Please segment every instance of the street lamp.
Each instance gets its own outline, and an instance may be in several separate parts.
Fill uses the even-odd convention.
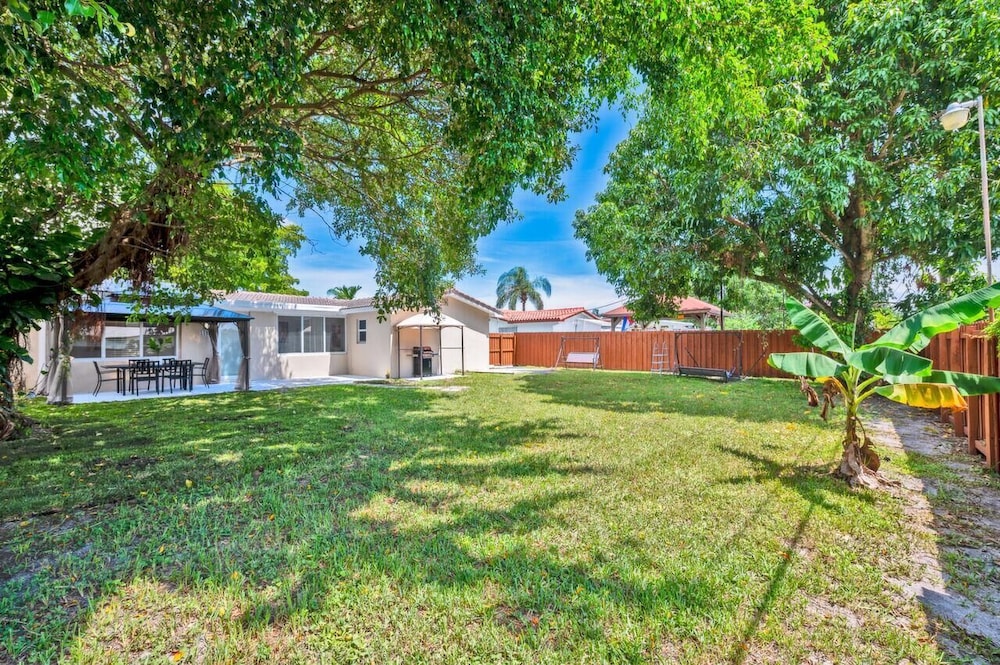
[[[986,273],[988,285],[992,285],[992,254],[987,169],[983,98],[979,96],[974,100],[963,102],[954,102],[950,104],[940,117],[940,122],[943,128],[950,131],[959,129],[967,123],[972,108],[976,108],[978,112],[978,121],[981,167],[981,188],[984,233],[986,253]]]

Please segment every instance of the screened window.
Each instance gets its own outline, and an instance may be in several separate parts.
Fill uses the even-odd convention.
[[[105,332],[105,358],[131,358],[140,356],[142,329],[142,324],[127,322],[113,322],[106,325]]]
[[[172,357],[176,355],[176,330],[174,326],[170,325],[162,325],[143,328],[143,355],[146,357]]]
[[[299,353],[302,349],[302,317],[278,317],[278,353]]]
[[[321,317],[303,317],[303,351],[307,353],[324,352],[324,319]]]
[[[357,341],[359,344],[366,343],[367,339],[367,320],[361,318],[358,322],[357,333]]]
[[[325,318],[326,330],[326,350],[329,352],[344,352],[346,348],[345,320],[341,318]]]
[[[73,343],[70,354],[75,358],[98,358],[102,357],[102,342],[104,330],[104,326],[99,322],[92,325],[86,326],[77,331]]]

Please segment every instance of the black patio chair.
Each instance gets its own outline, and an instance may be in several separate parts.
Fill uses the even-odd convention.
[[[174,385],[179,383],[181,389],[192,390],[194,380],[193,364],[191,360],[185,360],[169,359],[164,361],[161,367],[161,380],[165,383],[169,385],[170,392],[173,393]]]
[[[94,365],[97,375],[97,384],[93,392],[95,396],[99,393],[101,387],[106,380],[110,382],[111,378],[116,381],[116,390],[117,388],[117,379],[118,375],[116,369],[109,369],[101,368],[97,361],[94,361]]]
[[[161,374],[161,369],[159,365],[156,361],[145,359],[134,359],[129,361],[129,385],[130,391],[134,394],[138,394],[138,387],[140,383],[145,383],[147,391],[152,383],[155,388],[156,392],[159,393],[161,388],[160,378]]]
[[[200,377],[203,381],[203,385],[209,385],[207,373],[210,358],[206,356],[204,362],[193,362],[193,368],[194,376]]]

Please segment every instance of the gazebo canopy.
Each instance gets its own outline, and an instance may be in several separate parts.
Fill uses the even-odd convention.
[[[397,324],[398,328],[438,327],[438,328],[449,327],[466,327],[458,320],[443,314],[437,315],[426,313],[416,314],[405,319]]]
[[[180,317],[191,322],[214,322],[218,323],[229,322],[249,321],[253,318],[248,315],[209,305],[197,305],[188,307],[182,307],[170,312],[163,312],[167,318],[173,318]],[[130,303],[115,301],[105,301],[97,305],[83,304],[79,311],[89,314],[101,314],[108,320],[126,320],[135,314],[134,305]]]

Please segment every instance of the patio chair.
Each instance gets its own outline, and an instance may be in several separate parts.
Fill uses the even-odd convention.
[[[154,361],[145,359],[135,359],[129,361],[129,385],[130,391],[134,394],[138,394],[138,387],[140,383],[145,383],[147,391],[152,383],[159,394],[161,385],[160,381],[161,369],[158,363]]]
[[[207,386],[208,382],[207,371],[210,360],[207,356],[203,362],[196,362],[192,365],[194,374],[192,375],[202,378],[203,385]]]
[[[169,359],[164,361],[161,370],[161,380],[165,383],[169,382],[169,389],[172,394],[175,384],[179,382],[181,389],[192,390],[194,380],[193,364],[191,360],[183,360]]]
[[[109,369],[101,368],[97,361],[93,362],[97,376],[97,384],[93,392],[95,396],[99,393],[101,387],[106,380],[110,382],[111,378],[115,380],[117,387],[117,376],[118,378],[117,370],[113,368]]]

